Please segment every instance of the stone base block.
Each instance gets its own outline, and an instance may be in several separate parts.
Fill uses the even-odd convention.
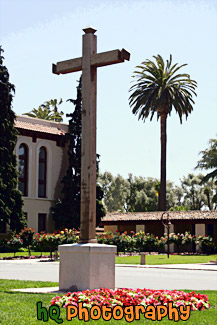
[[[60,254],[59,284],[59,289],[63,291],[74,291],[90,289],[96,289],[101,287],[111,289],[115,289],[115,254],[117,250],[117,247],[112,245],[107,245],[95,243],[88,243],[84,244],[71,244],[61,245],[58,247]]]
[[[146,253],[143,253],[142,251],[141,256],[141,263],[139,264],[144,265],[146,264]]]

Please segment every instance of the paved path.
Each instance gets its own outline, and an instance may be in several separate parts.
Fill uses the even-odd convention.
[[[151,268],[147,268],[117,267],[116,270],[116,286],[121,287],[143,288],[160,289],[167,289],[169,290],[178,289],[209,290],[217,290],[217,272],[205,270],[187,269]]]
[[[181,289],[204,290],[217,290],[217,265],[205,263],[205,264],[159,265],[154,266],[148,265],[141,266],[139,265],[116,265],[116,287],[123,288],[123,287],[134,288],[145,288],[143,287],[154,289]],[[0,279],[38,280],[58,282],[59,270],[59,262],[39,262],[39,260],[23,260],[21,261],[0,261]]]
[[[188,270],[192,270],[217,271],[217,264],[211,263],[202,263],[198,264],[174,264],[156,265],[140,265],[122,264],[117,265],[115,266],[126,267],[147,268],[166,269],[173,269]]]

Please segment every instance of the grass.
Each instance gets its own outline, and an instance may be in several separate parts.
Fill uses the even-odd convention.
[[[32,281],[6,280],[0,280],[0,298],[1,304],[0,323],[5,325],[16,324],[22,325],[25,324],[38,324],[39,322],[43,323],[45,322],[37,320],[36,313],[36,302],[41,301],[43,307],[48,307],[52,297],[55,295],[51,294],[36,294],[16,292],[9,291],[13,289],[32,287],[40,287],[57,286],[59,283]],[[207,294],[210,300],[211,308],[208,310],[192,312],[190,318],[184,323],[191,324],[212,325],[216,324],[217,314],[217,291],[200,291],[200,293]],[[143,324],[153,324],[153,321],[146,319],[141,315],[140,321],[134,321],[134,323]],[[63,323],[69,323],[66,319],[66,312],[63,307],[59,316],[63,319]],[[161,322],[155,321],[155,324],[168,324],[175,323],[174,321],[170,321],[165,317]],[[116,322],[114,319],[108,322],[111,324],[129,324],[123,319]],[[83,324],[86,322],[73,319],[73,324]],[[108,324],[107,322],[100,319],[96,322],[99,324]],[[50,320],[45,324],[57,324],[54,320]],[[97,321],[90,320],[91,324]],[[178,321],[182,323],[185,321]]]
[[[198,255],[194,256],[188,255],[171,255],[168,259],[167,255],[146,255],[145,260],[146,258],[146,264],[149,265],[173,264],[184,264],[203,263],[207,263],[210,261],[215,260],[217,259],[217,255]],[[141,258],[141,256],[137,255],[139,256],[125,256],[121,257],[117,256],[115,260],[116,265],[117,264],[140,264]]]
[[[18,252],[15,253],[15,257],[18,256],[29,256],[27,249],[26,251]],[[0,258],[7,257],[14,257],[14,253],[13,252],[11,253],[0,253]],[[31,250],[31,256],[41,256],[41,252],[32,252]],[[42,255],[46,256],[50,255],[50,252],[43,252]]]
[[[166,254],[164,255],[146,255],[146,264],[149,265],[173,264],[186,264],[203,263],[207,263],[213,260],[217,260],[217,254],[215,255],[193,255],[195,256],[187,255],[172,255],[168,258]],[[116,264],[140,264],[141,258],[142,257],[138,255],[136,256],[127,256],[119,257],[121,256],[116,256],[115,261]],[[0,258],[7,257],[12,257],[15,255],[12,253],[0,253]],[[28,256],[28,252],[27,251],[25,252],[18,252],[17,251],[16,256]],[[31,252],[32,256],[40,256],[42,252]],[[49,251],[42,254],[45,255],[49,256],[50,255]]]

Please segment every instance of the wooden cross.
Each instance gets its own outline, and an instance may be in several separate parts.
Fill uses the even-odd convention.
[[[64,74],[82,70],[82,141],[81,164],[81,189],[80,238],[79,242],[81,243],[96,242],[95,236],[96,216],[96,105],[97,83],[97,67],[100,67],[122,62],[130,59],[130,53],[124,49],[120,50],[115,50],[101,53],[97,53],[97,36],[93,34],[97,31],[93,27],[88,27],[82,30],[86,33],[81,37],[83,38],[82,49],[82,57],[59,62],[55,65],[53,63],[53,74]]]

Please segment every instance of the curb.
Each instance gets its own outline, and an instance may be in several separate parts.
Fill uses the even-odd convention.
[[[170,269],[183,270],[187,270],[204,271],[215,271],[213,272],[217,271],[217,267],[216,269],[200,268],[196,268],[188,267],[190,268],[184,267],[173,267],[161,266],[145,265],[134,265],[128,264],[130,265],[119,264],[114,265],[117,267],[125,267],[138,268],[142,268],[146,269],[147,268],[164,269]]]

